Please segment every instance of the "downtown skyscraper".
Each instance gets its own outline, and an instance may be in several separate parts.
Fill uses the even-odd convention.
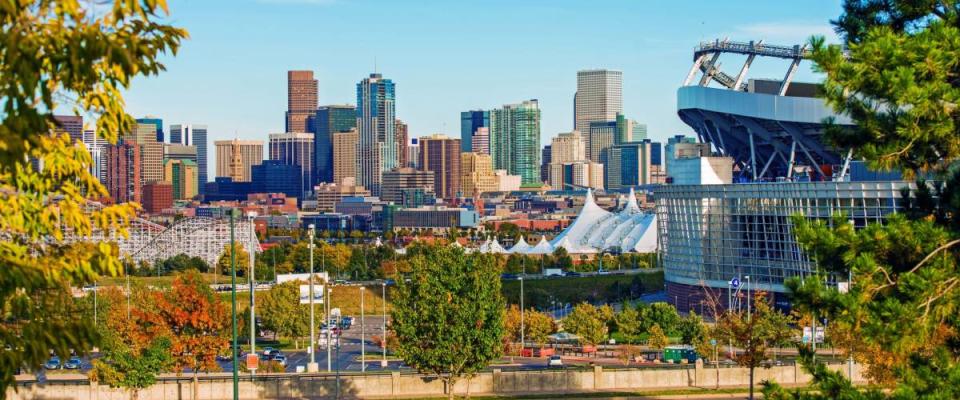
[[[589,134],[591,122],[602,121],[617,121],[617,114],[623,113],[622,98],[622,72],[613,70],[597,69],[595,70],[583,70],[577,72],[577,89],[574,99],[574,129],[578,131],[585,136],[588,153],[591,146]]]
[[[461,112],[461,147],[463,152],[473,152],[489,154],[489,137],[488,137],[490,122],[490,112],[485,110],[473,110]],[[474,146],[475,143],[480,146]]]
[[[204,194],[205,185],[208,180],[208,150],[207,129],[207,125],[192,124],[179,124],[170,126],[170,143],[179,144],[196,147],[197,155],[198,177],[200,194]]]
[[[521,175],[522,184],[529,184],[538,185],[542,183],[540,179],[540,111],[537,100],[533,99],[517,104],[507,104],[501,108],[490,111],[490,153],[493,159],[495,169],[504,169],[511,175]]]
[[[328,105],[317,108],[313,119],[314,139],[314,163],[315,167],[314,176],[317,182],[328,183],[334,182],[334,165],[333,134],[337,133],[348,132],[356,128],[357,120],[357,111],[354,105]]]
[[[285,115],[285,132],[309,132],[308,120],[312,118],[317,109],[318,101],[318,84],[314,76],[312,71],[288,71],[287,75],[288,81],[287,85],[288,93],[288,109]]]
[[[395,85],[392,80],[383,78],[381,74],[374,73],[357,84],[358,157],[357,180],[359,184],[370,190],[372,194],[376,196],[380,194],[383,172],[396,167],[399,159],[397,151],[395,132],[396,119],[395,110]]]
[[[307,198],[307,193],[312,192],[314,183],[313,176],[314,134],[301,132],[290,132],[290,133],[269,134],[269,159],[284,164],[297,166],[300,186],[301,190],[294,195],[299,199]],[[285,194],[292,195],[292,191]]]

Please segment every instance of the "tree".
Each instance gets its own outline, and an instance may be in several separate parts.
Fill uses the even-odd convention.
[[[588,303],[580,303],[562,320],[564,330],[578,336],[579,342],[583,345],[594,345],[601,342],[606,338],[607,332],[606,323],[601,317],[596,307]]]
[[[289,281],[274,286],[268,291],[258,296],[258,302],[257,306],[258,314],[265,329],[272,331],[277,336],[295,339],[295,347],[299,347],[298,338],[309,335],[309,305],[301,305],[299,288],[303,281]],[[318,286],[315,285],[315,290],[320,290]]]
[[[236,242],[236,268],[238,276],[247,276],[247,271],[249,268],[249,255],[242,244]],[[224,250],[217,262],[217,268],[221,275],[232,275],[231,245],[229,243],[224,246]]]
[[[659,325],[665,332],[672,333],[676,330],[677,326],[680,321],[680,317],[675,307],[665,302],[657,302],[649,305],[649,307],[641,309],[643,312],[640,319],[645,322],[648,328],[655,324]]]
[[[614,317],[615,321],[616,331],[625,336],[632,337],[638,335],[640,332],[640,325],[639,314],[635,308],[625,305],[623,310]]]
[[[642,351],[641,347],[636,345],[624,344],[619,347],[617,354],[619,359],[623,362],[625,366],[630,364],[630,362],[635,360],[642,355]]]
[[[533,342],[542,348],[549,340],[549,335],[553,334],[556,330],[553,318],[548,314],[531,309],[524,313],[524,317],[526,334],[525,339]]]
[[[681,342],[684,344],[693,344],[704,339],[707,334],[707,329],[703,322],[702,318],[694,312],[691,311],[687,317],[681,319],[677,326],[677,332],[681,337]]]
[[[665,348],[669,343],[669,339],[659,325],[655,323],[650,328],[648,331],[648,346],[652,348],[657,350],[661,350]]]
[[[500,356],[502,352],[504,298],[501,293],[500,280],[495,255],[474,253],[468,254],[458,247],[421,246],[409,259],[411,266],[410,281],[398,280],[393,300],[392,327],[398,338],[397,354],[409,365],[421,371],[435,374],[445,382],[449,398],[453,398],[453,389],[456,381],[465,376],[469,378]]]
[[[154,293],[157,318],[163,323],[170,332],[171,344],[170,349],[177,373],[189,368],[193,373],[219,371],[219,366],[216,361],[216,356],[224,352],[229,348],[228,339],[228,328],[231,327],[229,315],[223,302],[203,280],[198,271],[192,270],[175,276],[170,290]]]
[[[564,270],[571,270],[573,266],[573,260],[564,247],[557,247],[552,254],[554,262],[553,265],[554,268],[558,268]]]
[[[762,292],[756,292],[754,299],[755,306],[751,313],[728,310],[722,314],[716,324],[715,333],[720,340],[731,343],[735,347],[743,350],[734,357],[739,365],[749,368],[749,375],[750,399],[753,400],[754,384],[754,372],[767,358],[767,348],[773,342],[780,342],[784,340],[784,336],[790,337],[791,333],[788,328],[788,319],[781,313],[770,306],[766,297]]]
[[[915,193],[905,197],[905,213],[856,232],[842,215],[831,221],[811,221],[795,216],[797,239],[815,262],[820,272],[802,281],[797,279],[786,282],[795,308],[830,319],[832,340],[865,365],[867,378],[890,389],[860,392],[842,375],[813,362],[812,353],[800,358],[806,370],[812,374],[818,394],[803,394],[808,398],[960,398],[956,376],[960,375],[960,317],[960,274],[957,262],[960,224],[957,160],[960,153],[958,118],[960,39],[960,9],[955,1],[849,0],[843,3],[843,14],[833,23],[845,46],[827,46],[822,38],[811,39],[815,67],[826,75],[823,96],[836,112],[849,116],[856,125],[851,128],[832,127],[827,131],[831,144],[840,149],[849,149],[875,167],[899,169],[909,176],[918,172],[941,182],[932,184],[921,180]],[[843,280],[853,276],[846,294],[822,283],[826,273]],[[769,398],[786,398],[799,396],[771,384],[764,392]]]
[[[78,0],[39,0],[8,2],[0,10],[0,88],[4,106],[0,128],[0,252],[4,265],[0,270],[0,303],[5,309],[0,328],[0,342],[14,351],[0,352],[0,393],[12,385],[18,367],[37,368],[48,358],[50,349],[66,358],[72,349],[83,355],[98,342],[97,332],[86,316],[43,307],[42,298],[69,293],[70,288],[88,285],[103,276],[118,276],[122,269],[116,244],[65,239],[65,231],[78,238],[90,237],[94,230],[105,232],[124,232],[137,207],[134,203],[91,207],[89,201],[108,197],[108,192],[91,170],[92,160],[84,145],[70,139],[53,115],[55,111],[97,115],[96,134],[111,143],[134,126],[134,119],[125,113],[122,93],[138,77],[162,72],[161,53],[176,52],[186,31],[156,22],[166,10],[165,0],[112,2],[110,7],[81,7]],[[34,169],[31,159],[45,166],[40,170]]]

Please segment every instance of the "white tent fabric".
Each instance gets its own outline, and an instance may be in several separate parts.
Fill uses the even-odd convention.
[[[527,251],[532,248],[525,240],[522,234],[519,240],[509,251],[512,254],[523,254]]]
[[[541,255],[550,254],[553,252],[554,248],[546,239],[545,237],[541,237],[540,242],[535,246],[527,251],[525,254],[534,255]]]
[[[588,190],[584,205],[576,219],[550,243],[554,248],[562,247],[572,254],[592,253],[608,250],[615,250],[625,252],[651,252],[657,250],[656,229],[656,215],[643,212],[638,206],[634,191],[631,189],[627,202],[623,209],[616,213],[612,213],[602,209],[595,203],[592,192]]]
[[[492,239],[494,240],[490,244],[487,252],[491,253],[500,254],[504,254],[508,253],[506,249],[505,249],[501,246],[496,238]]]

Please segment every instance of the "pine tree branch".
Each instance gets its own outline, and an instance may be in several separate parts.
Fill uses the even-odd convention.
[[[949,242],[939,247],[933,251],[929,254],[914,267],[907,272],[910,273],[915,272],[935,255],[942,251],[960,243],[960,239],[956,239]]]

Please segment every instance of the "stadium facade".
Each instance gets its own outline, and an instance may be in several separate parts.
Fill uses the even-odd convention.
[[[695,51],[693,66],[677,96],[679,117],[693,129],[702,143],[709,143],[714,157],[725,157],[733,166],[730,181],[717,184],[664,185],[655,190],[658,239],[668,298],[681,311],[705,311],[715,299],[721,307],[728,307],[737,282],[741,283],[739,296],[747,296],[742,285],[749,281],[751,290],[762,290],[769,293],[779,308],[789,308],[784,285],[786,279],[811,273],[815,267],[796,241],[790,216],[800,214],[810,218],[827,218],[841,211],[858,227],[881,220],[902,207],[901,192],[915,188],[912,183],[900,181],[858,181],[850,175],[850,152],[829,147],[823,142],[824,121],[829,118],[839,125],[852,124],[846,116],[835,115],[823,100],[816,97],[818,85],[792,82],[794,73],[808,54],[804,47],[767,46],[761,42],[746,43],[715,41],[701,44]],[[772,57],[790,61],[783,80],[748,80],[746,74],[756,57]],[[747,56],[736,77],[719,70],[718,58],[724,52]],[[676,176],[668,169],[668,180],[690,182]]]

